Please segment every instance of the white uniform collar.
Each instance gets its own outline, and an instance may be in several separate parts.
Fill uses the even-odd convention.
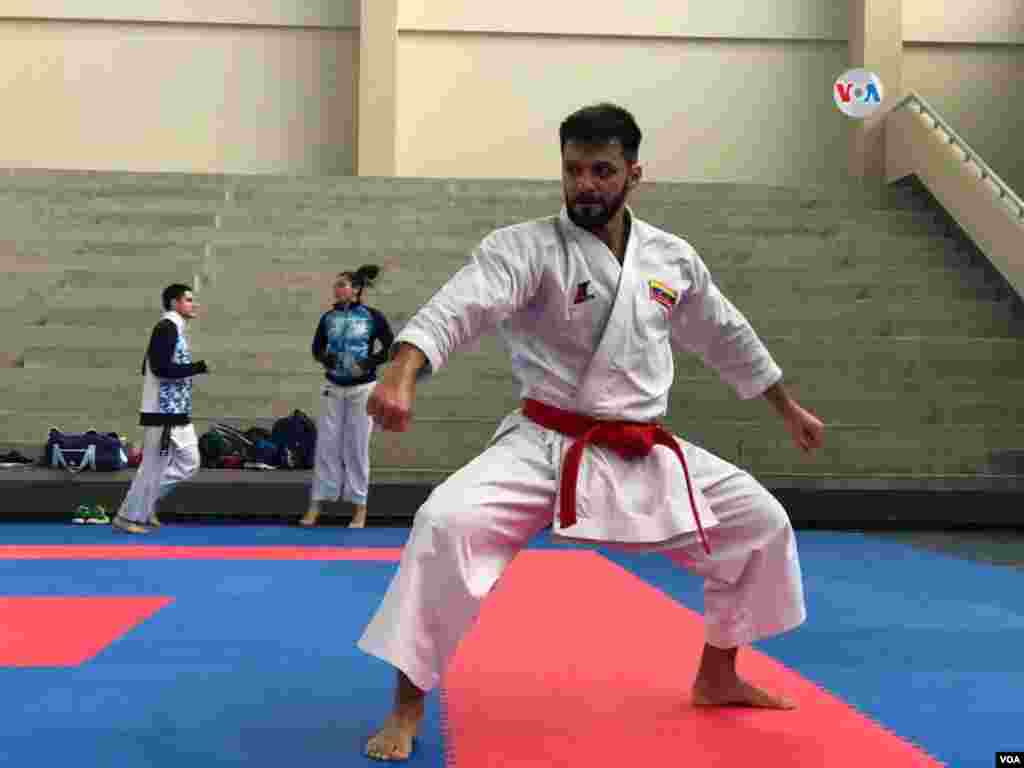
[[[163,320],[165,319],[170,320],[175,324],[179,332],[183,332],[185,324],[185,318],[175,311],[173,309],[168,311],[164,312],[161,318]]]

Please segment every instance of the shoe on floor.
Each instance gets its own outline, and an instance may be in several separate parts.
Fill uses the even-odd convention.
[[[145,534],[149,532],[149,529],[143,526],[117,515],[111,523],[112,528],[115,528],[125,532],[137,534]]]
[[[105,508],[101,505],[95,505],[90,510],[89,516],[85,519],[85,523],[90,524],[105,525],[111,523],[111,519],[107,514]]]

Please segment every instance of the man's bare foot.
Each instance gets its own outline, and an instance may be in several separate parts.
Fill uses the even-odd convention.
[[[695,707],[747,707],[788,710],[796,708],[796,704],[788,699],[770,694],[743,681],[736,673],[737,648],[724,649],[705,644],[696,680],[693,687],[692,701]]]
[[[321,512],[321,508],[319,502],[312,502],[304,516],[300,519],[299,524],[305,527],[311,527],[316,525],[318,521]]]
[[[367,509],[365,505],[354,505],[354,512],[353,517],[348,527],[351,528],[364,528],[366,524]]]
[[[397,675],[394,710],[381,729],[370,738],[366,746],[366,755],[374,759],[388,761],[407,760],[411,754],[414,740],[425,711],[424,703],[425,693],[414,685],[405,674],[399,671]]]
[[[694,685],[692,699],[694,707],[746,707],[787,710],[796,709],[796,703],[784,697],[768,693],[737,678],[734,682],[724,685],[715,685],[699,682]]]
[[[422,711],[416,716],[402,716],[395,714],[391,715],[380,730],[369,739],[366,748],[366,755],[374,759],[388,761],[399,761],[408,759],[411,754],[414,740],[417,734],[422,715]]]

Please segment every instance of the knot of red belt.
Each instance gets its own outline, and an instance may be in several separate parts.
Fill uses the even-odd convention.
[[[657,423],[647,423],[601,420],[557,408],[533,399],[524,399],[523,414],[543,427],[577,438],[567,453],[562,471],[559,522],[564,529],[576,523],[576,492],[579,469],[584,449],[589,442],[607,447],[627,459],[640,458],[648,455],[656,444],[672,449],[682,465],[695,522],[705,551],[710,554],[711,550],[702,526],[692,491],[692,486],[685,458],[677,442],[667,430]]]

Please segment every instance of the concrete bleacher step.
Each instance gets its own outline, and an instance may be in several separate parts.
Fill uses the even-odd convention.
[[[0,213],[15,232],[37,231],[52,234],[61,228],[109,235],[110,230],[161,231],[171,232],[214,229],[229,233],[249,231],[314,233],[324,231],[355,234],[388,227],[400,231],[432,230],[442,224],[447,231],[472,231],[509,226],[525,220],[552,217],[562,207],[562,200],[508,200],[492,202],[467,199],[353,202],[337,205],[293,201],[270,207],[235,203],[194,203],[187,200],[133,201],[89,200],[74,204],[42,199],[28,203],[5,200],[0,191]],[[718,229],[748,229],[757,236],[781,231],[794,234],[826,235],[859,226],[877,228],[897,234],[942,234],[942,229],[932,213],[900,208],[799,207],[792,205],[698,204],[642,200],[633,202],[633,212],[642,220],[685,237],[688,231],[714,231]]]
[[[418,199],[432,194],[458,198],[483,199],[557,198],[562,194],[558,180],[379,178],[342,176],[244,175],[65,171],[60,170],[10,169],[0,176],[0,191],[24,196],[41,195],[85,196],[134,200],[164,198],[219,201],[225,199],[255,202],[300,199],[311,201],[357,199]],[[757,184],[711,183],[672,184],[645,181],[637,191],[637,197],[695,202],[780,203],[784,204],[889,206],[903,204],[914,198],[913,191],[865,185],[851,178],[845,183],[803,186],[798,188]]]
[[[850,305],[838,305],[832,299],[809,297],[798,306],[746,306],[740,308],[760,335],[771,336],[796,335],[808,338],[825,337],[985,337],[1012,338],[1021,335],[1019,316],[1011,303],[952,299],[939,306],[928,300],[896,302],[885,299],[866,299]],[[301,305],[283,306],[279,305],[265,308],[259,315],[240,309],[210,309],[196,322],[195,333],[293,333],[303,345],[310,342],[320,313]],[[14,325],[35,324],[101,328],[116,332],[126,329],[150,328],[159,316],[155,309],[115,309],[101,306],[85,311],[77,307],[59,306],[0,311],[0,322],[7,320]],[[387,315],[394,330],[400,329],[411,314],[407,311],[395,311],[375,303]]]
[[[8,331],[0,345],[0,392],[4,429],[40,441],[40,421],[57,415],[68,430],[99,426],[136,431],[141,357],[163,285],[177,280],[195,284],[202,308],[191,334],[197,357],[209,358],[214,372],[196,382],[197,417],[267,419],[297,407],[315,415],[320,371],[309,357],[309,342],[337,271],[373,262],[385,269],[366,301],[384,311],[396,331],[468,257],[481,238],[496,227],[556,212],[562,203],[559,182],[18,172],[0,175],[0,263],[11,277],[0,288],[0,322]],[[1017,393],[1021,379],[1020,319],[986,270],[969,268],[970,261],[925,199],[908,189],[824,188],[787,189],[754,185],[643,184],[632,202],[639,217],[687,239],[707,263],[719,286],[751,320],[784,369],[792,388],[831,425],[827,450],[810,464],[797,454],[766,402],[743,403],[696,360],[679,358],[668,422],[713,450],[765,473],[832,474],[984,472],[992,451],[1010,451],[1024,444]],[[506,355],[492,339],[460,353],[448,371],[420,387],[420,421],[410,434],[375,436],[374,466],[442,473],[471,459],[518,396]]]
[[[280,249],[336,247],[342,243],[358,248],[391,249],[404,242],[414,243],[435,237],[456,238],[461,245],[474,245],[491,231],[516,221],[519,217],[504,219],[494,217],[471,219],[450,215],[447,220],[417,221],[396,221],[383,217],[343,227],[333,220],[311,221],[289,220],[278,225],[223,221],[221,225],[172,227],[161,221],[126,223],[104,226],[78,221],[66,221],[54,224],[19,222],[10,226],[5,234],[14,241],[48,239],[53,243],[142,242],[176,243],[190,250],[202,245],[262,246]],[[761,222],[745,217],[722,217],[687,221],[677,216],[656,223],[696,244],[715,235],[761,237],[814,236],[825,239],[845,233],[853,237],[882,234],[939,236],[939,232],[930,224],[914,217],[905,221],[892,218],[875,222],[824,222],[818,225],[804,221],[788,221],[778,216],[767,216]]]
[[[765,338],[765,343],[784,370],[786,382],[810,402],[850,404],[862,401],[875,404],[887,397],[894,403],[913,400],[902,414],[912,421],[953,418],[972,424],[984,414],[1009,413],[997,406],[1011,404],[1024,376],[1024,342],[1014,339],[844,339],[793,338]],[[25,338],[33,344],[23,351],[22,367],[0,370],[0,395],[8,408],[44,409],[73,401],[85,410],[122,406],[124,413],[134,413],[141,385],[138,369],[145,340],[143,335],[117,339],[117,346],[100,346],[102,329],[26,328]],[[196,380],[196,412],[258,415],[272,404],[287,401],[317,408],[315,392],[322,374],[303,346],[292,346],[287,337],[211,337],[197,342],[214,372]],[[423,408],[442,415],[471,414],[485,418],[513,406],[518,393],[506,354],[497,339],[489,336],[474,348],[460,350],[445,370],[419,387]],[[677,356],[673,408],[707,400],[710,408],[746,408],[719,379],[694,356]],[[847,421],[855,415],[851,411],[833,416]],[[64,348],[52,346],[63,337]]]
[[[23,191],[6,187],[0,177],[0,210],[17,211],[30,217],[60,216],[72,211],[93,216],[166,213],[173,216],[223,214],[287,216],[335,216],[346,212],[371,210],[413,216],[428,212],[502,212],[543,216],[557,211],[564,201],[558,187],[546,187],[533,190],[495,190],[475,195],[459,190],[450,191],[436,182],[412,195],[391,196],[380,192],[334,194],[332,189],[316,196],[301,191],[273,190],[265,197],[238,197],[226,192],[218,197],[192,197],[186,192],[175,194],[170,189],[166,195],[103,194],[85,190],[63,189],[46,194],[41,190]],[[891,198],[887,203],[823,196],[800,199],[775,198],[753,186],[748,200],[702,190],[700,185],[643,185],[631,198],[631,204],[639,211],[676,210],[705,215],[717,213],[798,212],[813,219],[821,215],[845,217],[872,216],[883,212],[922,213],[921,205],[914,205],[907,197]]]
[[[907,429],[930,424],[1014,424],[1024,422],[1024,405],[1007,396],[1020,382],[1004,382],[1002,389],[987,379],[968,389],[971,379],[923,384],[911,379],[884,387],[841,382],[837,376],[798,375],[787,383],[797,398],[831,424],[855,424],[867,418]],[[231,375],[205,377],[197,381],[192,405],[197,419],[235,418],[260,419],[283,415],[297,407],[315,416],[321,408],[320,376],[310,373],[282,379],[253,380]],[[73,378],[59,387],[49,382],[44,390],[29,391],[24,382],[13,383],[8,376],[0,377],[1,407],[37,423],[47,420],[47,414],[74,411],[92,424],[133,424],[137,419],[141,390],[139,377],[133,380],[122,372],[121,380],[108,389],[77,386]],[[480,390],[480,381],[452,381],[446,387],[423,384],[417,399],[416,413],[422,417],[491,419],[518,407],[520,393],[511,381],[488,384],[487,395],[471,396]],[[763,400],[741,401],[729,387],[713,378],[678,378],[669,400],[669,418],[773,420],[775,414]]]
[[[904,380],[918,386],[931,380],[992,382],[997,391],[1003,391],[1003,380],[1024,379],[1024,341],[1017,338],[951,337],[856,337],[834,338],[796,333],[785,335],[759,334],[789,378],[819,377],[824,381],[852,381],[858,386],[891,387]],[[24,377],[30,390],[49,376],[45,368],[73,369],[75,378],[84,383],[95,373],[100,389],[118,381],[113,371],[136,374],[148,338],[150,324],[128,326],[113,335],[106,327],[82,325],[47,325],[22,328],[3,337],[0,350],[21,357],[21,368],[0,370],[0,381]],[[265,331],[248,336],[235,329],[220,336],[195,327],[191,332],[196,354],[207,358],[217,374],[203,380],[215,387],[224,374],[253,375],[253,387],[276,378],[286,380],[293,376],[320,373],[309,351],[316,315],[311,315],[304,334],[272,334]],[[458,351],[443,375],[431,380],[429,387],[447,390],[480,377],[510,381],[511,370],[506,352],[497,336],[490,335]],[[676,377],[716,376],[694,356],[676,356]],[[81,363],[90,357],[89,371],[81,370]]]
[[[937,306],[933,300],[892,301],[886,298],[869,298],[845,306],[827,298],[807,297],[797,306],[762,307],[743,310],[759,334],[776,336],[790,334],[811,337],[887,337],[892,336],[947,337],[956,336],[1012,338],[1021,334],[1021,322],[1011,304],[976,300],[948,300]]]
[[[43,238],[38,235],[0,244],[0,258],[8,269],[41,270],[79,269],[100,272],[172,272],[190,275],[203,268],[231,275],[253,268],[338,270],[352,264],[381,263],[384,269],[380,282],[384,286],[399,276],[388,264],[406,270],[417,264],[444,277],[467,261],[480,238],[476,234],[457,236],[444,232],[425,231],[406,237],[389,232],[376,238],[338,238],[334,242],[315,245],[213,242],[175,243],[159,240],[150,241],[76,238],[63,241]],[[882,264],[894,267],[957,267],[966,262],[954,240],[938,236],[890,235],[875,232],[841,233],[833,237],[790,235],[755,237],[748,235],[683,233],[712,271],[733,266],[754,269],[801,266],[840,269],[858,264]]]
[[[292,263],[287,273],[258,263],[238,264],[228,262],[211,269],[204,265],[188,265],[175,269],[136,271],[121,269],[67,269],[51,272],[13,273],[5,285],[0,286],[0,299],[10,304],[19,296],[49,291],[50,296],[68,300],[86,289],[99,305],[128,308],[151,302],[162,286],[188,276],[187,268],[192,268],[213,297],[245,296],[248,292],[272,288],[276,291],[302,289],[326,297],[339,270],[316,262]],[[711,273],[717,285],[728,296],[749,296],[751,301],[776,300],[785,294],[804,295],[811,293],[849,301],[884,294],[911,300],[928,296],[995,299],[997,289],[980,269],[933,267],[855,263],[836,269],[798,265],[766,265],[755,270],[745,266],[719,266]],[[435,282],[442,283],[466,258],[459,253],[452,259],[433,259],[431,272],[412,266],[396,265],[376,284],[376,290],[402,299],[409,289],[422,285],[423,274],[429,274]]]
[[[984,425],[924,425],[912,430],[899,429],[887,424],[832,425],[822,449],[812,458],[800,453],[779,421],[698,421],[671,417],[665,425],[677,435],[755,473],[812,475],[824,472],[833,476],[840,467],[842,476],[951,475],[986,473],[996,452],[1011,450],[1020,443],[1021,431],[1018,426]],[[396,468],[449,473],[465,465],[483,450],[496,431],[499,420],[420,419],[406,433],[376,432],[371,441],[371,478],[375,467],[383,473]],[[15,428],[0,443],[4,450],[15,448],[32,457],[40,455],[48,431],[36,422],[25,424],[15,415]],[[59,425],[68,431],[97,427],[86,419],[69,414]]]
[[[965,268],[959,272],[946,267],[912,268],[902,265],[855,264],[838,269],[774,266],[755,270],[740,266],[720,266],[711,276],[724,295],[738,299],[753,307],[793,297],[815,296],[849,302],[886,296],[906,301],[929,297],[997,300],[997,289],[981,270]],[[186,276],[184,270],[163,273],[118,271],[66,270],[47,277],[35,272],[23,279],[19,273],[0,289],[0,300],[8,306],[15,305],[18,297],[42,298],[45,307],[101,306],[128,309],[159,307],[159,292],[163,286]],[[228,309],[235,305],[287,303],[326,307],[338,269],[315,269],[324,265],[309,264],[284,272],[251,264],[245,269],[222,263],[213,269],[201,268],[199,289],[211,303],[210,310]],[[401,301],[403,312],[418,309],[417,298],[430,296],[459,266],[458,260],[447,264],[433,263],[429,270],[413,265],[396,265],[365,297],[386,298],[392,306]]]
[[[53,273],[49,278],[37,272],[25,278],[18,272],[0,286],[0,310],[18,310],[22,323],[57,322],[69,312],[148,312],[152,317],[160,312],[159,292],[165,284],[182,279],[197,285],[202,307],[197,326],[224,327],[224,317],[233,326],[238,315],[252,315],[249,306],[273,308],[266,311],[286,321],[296,333],[310,333],[320,313],[329,307],[329,290],[337,270],[294,270],[284,273],[252,267],[246,271],[225,266],[190,276],[182,270],[176,273],[73,270]],[[722,267],[712,273],[717,285],[743,312],[755,319],[782,302],[808,300],[853,306],[860,302],[894,302],[898,305],[928,303],[937,311],[939,299],[954,302],[940,311],[962,311],[967,315],[988,314],[987,323],[1013,323],[1013,310],[1003,306],[1000,290],[981,270],[965,268],[958,272],[944,266],[917,270],[903,266],[881,267],[869,264],[857,264],[835,270],[776,267],[754,270],[744,267]],[[369,293],[366,300],[392,318],[406,318],[428,300],[450,272],[432,273],[421,269],[399,267]],[[450,264],[449,271],[459,268],[457,263]],[[137,330],[125,324],[125,332]]]
[[[686,238],[712,271],[726,267],[744,267],[754,270],[776,267],[806,267],[838,270],[860,264],[870,264],[890,266],[905,266],[909,269],[959,265],[964,261],[954,240],[936,236],[906,235],[891,235],[883,233],[858,232],[855,238],[848,232],[827,238],[793,235],[770,238],[720,234],[688,236]]]
[[[811,296],[831,299],[837,302],[853,302],[871,298],[911,301],[926,299],[997,300],[997,288],[984,280],[980,271],[956,270],[945,267],[915,268],[904,265],[855,264],[838,270],[817,269],[811,270],[804,267],[766,267],[755,270],[745,267],[720,267],[712,273],[716,285],[731,300],[755,307],[762,303]]]
[[[277,377],[315,370],[315,364],[308,344],[285,349],[269,350],[249,349],[242,351],[227,349],[210,349],[204,345],[199,345],[194,352],[195,359],[206,359],[211,369],[219,373],[234,371],[240,374],[258,375],[263,372]],[[126,371],[139,370],[148,339],[144,339],[130,347],[92,347],[72,349],[65,346],[29,347],[21,352],[22,366],[26,368],[58,369],[63,368],[80,369],[99,368]]]
[[[152,226],[164,223],[168,228],[216,226],[215,216],[222,216],[224,230],[231,221],[252,224],[333,221],[340,229],[358,223],[365,225],[378,221],[410,221],[427,224],[440,219],[451,223],[474,218],[490,222],[501,220],[511,223],[527,218],[550,216],[557,213],[563,202],[560,197],[530,198],[499,198],[449,197],[427,194],[417,197],[396,199],[385,196],[364,196],[345,201],[295,199],[261,203],[235,201],[195,203],[178,196],[162,200],[93,198],[74,202],[40,197],[21,201],[5,193],[0,177],[0,210],[11,223],[78,223],[96,226]],[[678,214],[689,220],[747,217],[756,222],[777,216],[793,219],[814,228],[845,221],[932,221],[931,214],[903,208],[858,207],[837,201],[809,207],[805,205],[713,201],[706,203],[678,202],[641,194],[632,202],[637,215],[648,220]]]
[[[880,420],[906,431],[922,425],[1001,425],[1021,423],[1022,406],[990,384],[960,390],[955,383],[918,386],[913,383],[865,391],[851,385],[842,388],[809,376],[806,380],[788,382],[795,396],[829,424],[856,424],[865,419]],[[136,428],[141,388],[122,384],[103,391],[70,385],[58,387],[50,385],[43,392],[17,392],[2,383],[3,409],[34,426],[63,413],[74,413],[79,423],[112,424]],[[266,388],[232,392],[224,385],[196,387],[193,412],[198,420],[263,419],[285,415],[297,407],[315,417],[321,407],[319,376],[296,377],[276,388],[268,381]],[[730,389],[719,382],[703,379],[679,382],[669,401],[669,418],[683,421],[744,418],[755,421],[771,421],[776,418],[764,400],[740,401]],[[424,386],[416,401],[416,415],[426,418],[466,418],[491,419],[518,407],[518,391],[514,386],[492,386],[486,395],[474,397]],[[14,429],[13,415],[6,420],[2,432]]]
[[[33,367],[0,369],[0,394],[7,402],[0,402],[0,407],[9,408],[8,402],[16,397],[27,403],[33,398],[40,404],[72,403],[76,406],[86,407],[90,403],[114,402],[128,413],[137,411],[142,391],[143,379],[140,372],[141,351],[131,366],[114,368]],[[250,397],[286,396],[313,394],[322,376],[322,370],[311,369],[265,373],[254,369],[217,370],[215,359],[211,364],[211,373],[194,378],[196,399],[237,397],[241,402]]]

